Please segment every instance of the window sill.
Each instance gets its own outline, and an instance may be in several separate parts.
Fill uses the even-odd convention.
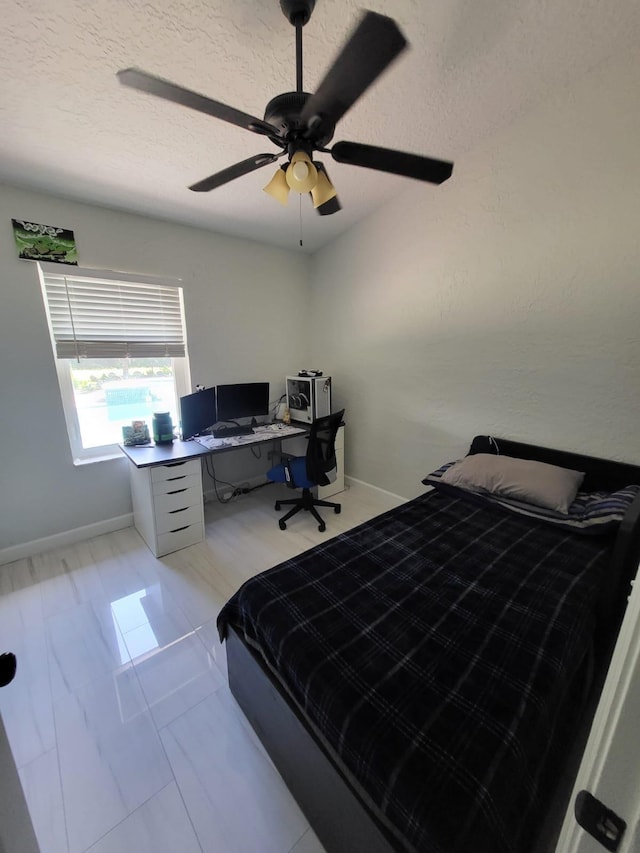
[[[112,460],[125,458],[120,450],[115,450],[106,452],[103,454],[85,458],[73,458],[73,465],[79,467]]]

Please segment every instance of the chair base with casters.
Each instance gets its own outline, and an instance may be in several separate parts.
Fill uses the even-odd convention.
[[[323,532],[327,529],[324,520],[317,511],[317,507],[333,508],[336,514],[340,513],[342,504],[325,501],[314,497],[311,490],[314,486],[326,485],[331,481],[328,474],[336,468],[335,438],[345,410],[316,419],[311,426],[306,456],[290,457],[281,464],[273,467],[267,474],[268,479],[274,482],[286,483],[290,488],[302,489],[300,498],[276,500],[274,510],[279,511],[284,504],[292,507],[279,521],[280,530],[285,530],[287,521],[294,515],[303,510],[311,513],[318,523],[319,532]]]
[[[323,533],[326,529],[326,524],[316,509],[316,507],[326,507],[333,508],[336,514],[341,513],[341,504],[318,499],[314,497],[310,489],[304,487],[301,498],[280,500],[275,502],[275,510],[280,511],[282,505],[292,505],[292,509],[278,521],[281,530],[286,530],[286,521],[302,510],[310,512],[318,522],[318,530]]]

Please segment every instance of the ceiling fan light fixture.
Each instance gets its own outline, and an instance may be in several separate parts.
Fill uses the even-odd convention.
[[[298,161],[291,166],[292,175],[296,182],[301,183],[307,180],[309,176],[309,169],[306,163],[302,161]]]
[[[318,179],[318,172],[307,153],[303,151],[295,151],[285,174],[286,182],[291,190],[295,191],[301,194],[310,192],[316,186]]]
[[[285,175],[284,167],[279,167],[269,183],[262,190],[280,203],[286,207],[290,190]]]
[[[310,192],[313,202],[314,208],[318,208],[337,196],[337,191],[323,170],[317,169],[318,173],[317,182]]]

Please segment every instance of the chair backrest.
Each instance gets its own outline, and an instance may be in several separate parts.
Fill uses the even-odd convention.
[[[329,481],[326,473],[336,468],[335,442],[336,436],[342,422],[345,409],[338,412],[318,418],[311,425],[306,456],[306,468],[307,478],[312,482],[318,485],[327,485]]]

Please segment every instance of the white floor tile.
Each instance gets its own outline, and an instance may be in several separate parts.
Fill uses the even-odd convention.
[[[10,650],[15,643],[37,633],[44,634],[41,590],[31,559],[24,559],[0,567],[0,640],[3,650]]]
[[[149,609],[149,621],[125,634],[124,639],[157,728],[161,728],[197,704],[224,684],[224,678],[180,610],[153,613]]]
[[[54,698],[68,692],[76,690],[88,684],[93,680],[116,669],[130,659],[120,631],[108,601],[104,600],[81,604],[51,617],[47,621],[52,690]]]
[[[181,557],[191,563],[179,571],[167,572],[164,579],[175,602],[185,615],[193,629],[216,617],[227,599],[216,590],[212,583],[197,574],[191,567],[193,556]],[[200,545],[194,545],[184,551],[193,551],[201,547]]]
[[[208,653],[214,661],[216,666],[224,677],[225,682],[228,682],[228,673],[226,651],[225,646],[220,640],[216,623],[216,619],[212,619],[202,625],[196,630],[196,634],[203,644]]]
[[[71,853],[83,851],[171,781],[173,777],[145,700],[132,667],[129,665],[55,701],[54,707],[63,793]]]
[[[35,556],[33,560],[35,572],[40,581],[44,616],[50,616],[102,596],[103,592],[99,573],[86,544],[82,542],[71,546]]]
[[[159,580],[154,583],[136,590],[122,597],[110,599],[111,610],[122,633],[125,634],[139,627],[152,622],[164,614],[176,609],[176,603],[164,585]]]
[[[68,853],[68,847],[59,770],[57,749],[53,749],[22,768],[19,772],[20,778],[41,853]]]
[[[201,849],[186,811],[176,784],[172,782],[137,809],[127,818],[88,850],[87,853],[201,853]]]
[[[47,643],[42,608],[41,590],[31,558],[0,566],[0,652],[12,651],[16,656],[17,668],[14,680],[2,689],[1,710],[16,765],[20,767],[34,760],[55,746]]]
[[[47,644],[43,632],[37,630],[11,643],[9,647],[16,655],[17,667],[13,681],[2,689],[1,710],[16,765],[19,769],[55,747],[55,736]]]
[[[254,744],[241,723],[226,691],[221,689],[162,730],[161,736],[183,797],[204,853],[286,853],[308,828],[308,824],[280,777]]]
[[[132,527],[92,540],[89,547],[97,566],[106,598],[110,601],[115,601],[159,582],[162,565],[151,553],[138,533]]]

